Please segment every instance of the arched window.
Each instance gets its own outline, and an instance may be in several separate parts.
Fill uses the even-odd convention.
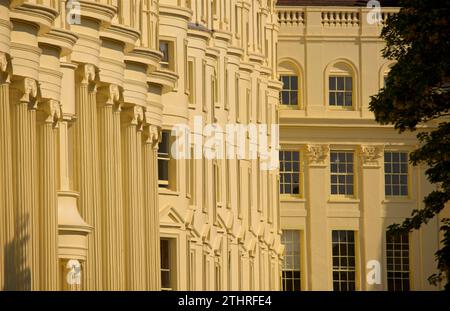
[[[340,61],[335,63],[328,67],[327,72],[327,102],[329,107],[335,108],[354,109],[356,96],[355,87],[356,79],[354,71],[351,65],[342,61]]]
[[[300,69],[293,62],[289,61],[284,61],[279,64],[278,69],[280,76],[280,80],[283,84],[282,90],[280,94],[280,103],[286,107],[299,108],[301,107],[301,82]]]

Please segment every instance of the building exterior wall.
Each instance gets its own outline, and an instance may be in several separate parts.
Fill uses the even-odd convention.
[[[422,199],[434,188],[426,180],[424,166],[409,167],[408,178],[408,196],[390,197],[385,194],[385,151],[411,151],[419,146],[414,134],[406,133],[399,135],[392,127],[378,125],[369,109],[370,96],[376,94],[383,84],[391,63],[380,55],[385,43],[379,38],[382,24],[369,24],[367,18],[372,9],[352,7],[293,6],[277,6],[280,26],[279,40],[278,71],[280,75],[298,75],[298,105],[280,105],[280,150],[295,150],[300,152],[300,193],[296,195],[281,195],[281,225],[283,230],[300,230],[301,290],[333,290],[332,230],[350,230],[355,232],[356,272],[356,290],[387,290],[386,231],[390,224],[399,223],[415,209],[423,207]],[[426,280],[435,270],[434,255],[439,246],[439,219],[434,219],[420,229],[410,234],[409,241],[410,288],[414,290],[435,290]],[[350,196],[331,195],[330,171],[331,167],[330,154],[332,150],[343,150],[352,152],[354,156],[354,194]],[[329,76],[342,75],[353,77],[353,105],[349,107],[329,106]],[[365,266],[373,259],[381,264],[381,284],[369,284],[365,277],[373,270],[372,266]],[[381,8],[381,17],[384,21],[397,8]]]
[[[178,124],[193,125],[195,116],[202,116],[204,124],[219,123],[276,122],[275,115],[280,87],[276,74],[276,46],[278,29],[274,1],[257,1],[116,0],[68,1],[48,0],[18,1],[0,0],[0,166],[0,288],[26,290],[161,290],[161,266],[160,247],[166,247],[166,239],[170,237],[170,281],[167,287],[174,290],[251,289],[279,289],[281,247],[276,194],[276,170],[257,172],[256,161],[242,160],[238,167],[236,160],[171,160],[168,187],[161,187],[158,178],[158,148],[164,132]],[[257,200],[257,187],[272,195]],[[167,53],[160,53],[161,43],[167,48]]]

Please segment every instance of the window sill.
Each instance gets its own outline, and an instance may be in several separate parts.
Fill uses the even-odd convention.
[[[350,197],[346,197],[342,196],[343,197],[338,196],[340,197],[331,197],[328,199],[328,203],[360,203],[360,199]]]
[[[291,105],[281,104],[280,102],[279,107],[280,109],[291,110],[301,110],[301,107],[297,105]]]
[[[389,198],[385,198],[382,202],[384,204],[407,203],[414,203],[415,201],[415,200],[409,197],[387,197]]]
[[[328,105],[328,110],[333,111],[356,111],[355,107],[353,106],[334,106]]]
[[[158,193],[162,195],[174,196],[178,196],[181,194],[177,191],[172,190],[165,188],[159,188]]]
[[[283,202],[306,202],[306,199],[300,196],[286,196],[280,195],[280,201]]]

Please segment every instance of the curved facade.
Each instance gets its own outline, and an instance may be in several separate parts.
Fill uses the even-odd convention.
[[[14,1],[2,0],[0,4],[0,164],[2,173],[0,177],[0,288],[7,290],[154,290],[165,289],[190,290],[235,289],[278,289],[282,247],[280,243],[276,189],[277,171],[260,172],[254,160],[169,160],[167,168],[163,165],[160,146],[173,125],[192,125],[197,115],[205,123],[275,122],[280,86],[276,73],[276,46],[278,29],[274,1],[94,0],[69,1],[47,0]],[[270,194],[270,200],[257,197],[256,187]],[[167,169],[167,177],[158,174],[158,165]],[[204,141],[204,132],[196,133]],[[248,100],[239,106],[235,102]]]

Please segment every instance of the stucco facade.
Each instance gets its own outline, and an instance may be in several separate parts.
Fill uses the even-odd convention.
[[[276,72],[276,46],[278,29],[274,1],[98,0],[62,1],[52,0],[9,1],[0,0],[0,167],[0,288],[10,290],[150,290],[168,289],[175,290],[279,289],[281,251],[276,171],[257,172],[256,160],[169,160],[165,167],[158,149],[167,137],[164,133],[176,124],[192,125],[195,116],[201,116],[204,123],[274,123],[280,87]]]
[[[280,28],[279,39],[278,72],[289,84],[293,75],[298,79],[293,91],[287,91],[280,107],[280,150],[294,153],[299,166],[295,187],[291,189],[292,182],[286,182],[280,197],[282,230],[288,234],[299,235],[295,265],[288,264],[282,269],[298,271],[298,290],[335,290],[344,284],[348,290],[386,290],[391,289],[434,290],[427,280],[435,271],[434,253],[439,247],[439,219],[434,219],[417,231],[413,232],[393,250],[387,241],[386,230],[389,225],[402,222],[415,209],[421,209],[423,197],[435,188],[426,181],[424,166],[413,167],[403,160],[403,168],[397,174],[397,164],[392,165],[393,157],[404,158],[419,145],[413,133],[399,135],[392,127],[378,125],[369,109],[370,96],[375,95],[384,84],[384,79],[393,63],[380,56],[385,43],[380,38],[381,24],[369,23],[372,9],[364,7],[332,6],[332,1],[323,1],[327,6],[297,5],[308,1],[285,1],[289,6],[278,6]],[[352,254],[344,254],[345,263],[339,262],[339,232],[351,235],[351,246]],[[399,8],[381,7],[381,22]],[[378,270],[380,280],[369,283],[365,278]],[[404,281],[393,275],[401,269]],[[288,93],[296,92],[292,103]],[[397,251],[401,258],[394,258]],[[354,5],[353,1],[341,1]],[[441,217],[449,214],[447,210]],[[342,271],[347,273],[340,277]]]
[[[385,151],[400,159],[417,145],[414,135],[399,135],[390,127],[377,126],[368,107],[369,97],[381,87],[390,64],[379,56],[384,43],[378,38],[381,26],[366,23],[366,8],[283,6],[276,7],[276,0],[78,0],[0,0],[0,289],[7,290],[282,290],[286,285],[286,258],[293,258],[291,281],[299,283],[302,290],[333,290],[333,229],[345,232],[347,249],[353,248],[353,264],[354,288],[361,290],[386,289],[386,226],[400,221],[421,205],[421,198],[433,188],[425,181],[423,167],[409,167],[405,174],[388,178],[407,178],[406,184],[390,180],[390,190],[403,196],[385,197]],[[215,123],[223,128],[228,124],[280,124],[280,144],[272,144],[278,131],[269,131],[255,144],[281,155],[282,169],[261,169],[263,154],[257,153],[255,159],[176,159],[170,155],[171,130],[184,124],[203,147],[209,141],[205,126]],[[411,235],[408,242],[410,274],[408,280],[412,289],[431,289],[426,280],[435,267],[433,255],[439,244],[437,220]],[[380,286],[366,283],[367,261],[379,260],[384,275]],[[340,152],[351,172],[331,172],[331,158],[341,159]],[[247,150],[255,142],[246,134],[244,140]],[[396,9],[388,8],[381,13],[383,18]],[[195,151],[196,145],[189,140],[188,151]],[[298,165],[298,172],[285,169],[290,165]],[[391,160],[392,167],[405,164]]]

